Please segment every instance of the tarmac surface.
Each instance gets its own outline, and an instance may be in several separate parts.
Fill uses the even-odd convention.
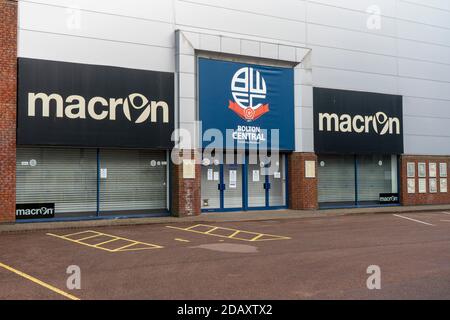
[[[430,212],[395,213],[315,217],[250,221],[183,222],[179,223],[79,228],[74,230],[60,229],[0,233],[0,299],[250,299],[450,299],[450,211]],[[368,290],[369,266],[379,266],[381,289]],[[77,283],[67,271],[69,266],[79,266],[81,289],[69,289],[66,282]]]

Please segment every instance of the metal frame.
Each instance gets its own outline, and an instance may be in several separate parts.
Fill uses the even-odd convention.
[[[224,199],[225,195],[224,192],[225,190],[221,188],[219,193],[220,201],[220,208],[201,209],[201,213],[216,213],[225,212],[248,211],[263,211],[272,210],[287,209],[289,205],[288,201],[289,199],[288,193],[289,191],[288,187],[289,183],[288,168],[288,158],[287,153],[280,153],[285,157],[284,161],[285,163],[284,170],[286,179],[285,184],[285,205],[270,206],[269,198],[270,190],[268,189],[264,189],[265,193],[265,206],[253,207],[248,207],[248,153],[245,153],[245,160],[242,165],[242,207],[236,208],[224,208]],[[219,184],[224,184],[224,164],[220,164],[220,179]],[[265,183],[269,183],[269,176],[265,174]]]

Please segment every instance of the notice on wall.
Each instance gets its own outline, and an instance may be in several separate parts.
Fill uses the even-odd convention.
[[[440,179],[440,192],[443,193],[447,193],[448,189],[447,188],[447,180],[445,177],[444,179]]]
[[[437,176],[437,164],[435,163],[429,163],[429,177],[434,178]]]
[[[280,179],[281,177],[281,173],[279,172],[274,172],[274,178],[276,179]]]
[[[426,179],[422,179],[424,178],[420,179],[419,180],[419,184],[418,189],[419,187],[419,193],[425,193],[427,192],[427,188]]]
[[[107,172],[107,168],[101,168],[100,171],[100,178],[103,179],[107,179],[107,174],[108,176]]]
[[[410,194],[414,194],[416,192],[415,187],[415,179],[413,178],[409,178],[407,181],[408,193]]]
[[[426,177],[426,163],[418,163],[418,176],[421,177]]]
[[[183,179],[195,179],[195,160],[189,159],[183,159]]]
[[[440,163],[439,165],[440,177],[445,177],[443,178],[447,177],[447,163]]]
[[[253,170],[253,182],[259,182],[260,180],[260,171],[258,170]]]
[[[429,180],[429,185],[430,193],[437,193],[437,180],[434,178],[433,178]]]
[[[213,169],[208,169],[207,172],[207,179],[208,181],[212,181],[213,179]]]
[[[305,178],[314,178],[316,177],[315,168],[315,161],[305,161]]]
[[[219,173],[218,171],[217,171],[213,173],[213,180],[215,181],[219,181],[219,176],[220,178]]]
[[[230,170],[229,173],[229,188],[232,189],[236,189],[237,183],[237,171],[235,170]]]
[[[415,163],[413,162],[408,162],[407,165],[407,177],[410,178],[414,178],[415,176]]]

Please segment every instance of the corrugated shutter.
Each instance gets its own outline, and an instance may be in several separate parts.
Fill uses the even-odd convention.
[[[73,213],[83,213],[90,212],[95,214],[96,208],[97,171],[96,150],[87,149],[32,148],[21,147],[17,149],[17,169],[16,176],[17,198],[16,203],[21,204],[44,203],[55,203],[55,215]]]
[[[101,150],[100,155],[100,169],[107,169],[107,177],[100,179],[100,210],[101,214],[112,212],[122,211],[124,214],[139,211],[152,212],[149,210],[157,210],[166,209],[167,205],[166,201],[167,193],[167,179],[166,172],[167,168],[166,155],[165,151],[129,150]]]
[[[366,156],[358,156],[358,201],[373,201],[378,202],[380,193],[392,193],[392,177],[391,156],[384,156],[368,155]]]
[[[326,156],[319,156],[318,180],[318,191],[319,203],[330,203],[345,202],[354,203],[355,199],[355,169],[354,156],[328,155]]]

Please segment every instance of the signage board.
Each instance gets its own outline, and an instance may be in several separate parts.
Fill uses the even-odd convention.
[[[106,66],[80,64],[23,58],[18,59],[18,118],[17,134],[18,144],[27,145],[44,145],[94,147],[122,147],[168,149],[172,147],[171,135],[174,129],[174,73],[138,70]]]
[[[404,150],[403,143],[403,123],[402,96],[363,92],[318,88],[314,88],[314,147],[316,153],[361,154],[402,154]]]
[[[215,144],[217,139],[215,133],[220,132],[222,145],[229,149],[231,145],[239,149],[249,148],[250,144],[261,149],[276,148],[283,150],[294,150],[294,84],[293,69],[232,62],[201,58],[199,58],[199,111],[203,134],[203,147],[209,147],[213,139],[205,139],[210,134],[215,136]]]
[[[16,204],[16,220],[35,219],[41,219],[54,218],[55,212],[55,203],[44,203],[42,204],[36,203],[34,204]]]

